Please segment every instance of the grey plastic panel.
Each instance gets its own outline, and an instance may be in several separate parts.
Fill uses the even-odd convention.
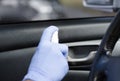
[[[24,48],[37,46],[37,45],[39,41],[44,28],[46,27],[42,26],[38,25],[39,24],[32,26],[34,25],[28,24],[30,25],[26,24],[14,24],[12,25],[0,25],[0,41],[1,39],[0,46],[0,51],[6,51],[18,49]],[[110,23],[98,23],[94,24],[88,24],[82,25],[78,24],[74,25],[60,26],[58,24],[59,30],[60,28],[59,34],[60,42],[64,43],[73,42],[88,40],[101,39],[103,36],[109,24]]]
[[[62,81],[87,81],[88,80],[89,72],[90,71],[86,71],[78,70],[80,71],[71,70],[71,72],[70,70],[66,76]]]

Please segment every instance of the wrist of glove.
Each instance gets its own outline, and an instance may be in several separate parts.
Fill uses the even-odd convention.
[[[49,79],[44,76],[40,75],[38,72],[31,71],[24,77],[23,81],[27,80],[34,81],[53,81]]]
[[[67,59],[66,59],[68,52],[68,47],[66,45],[52,42],[51,41],[52,36],[54,32],[58,31],[58,28],[57,28],[53,26],[49,27],[43,32],[42,38],[41,36],[41,41],[38,46],[36,51],[31,61],[31,63],[29,67],[27,75],[25,76],[23,81],[26,79],[29,79],[35,81],[58,81],[62,80],[62,79],[66,74],[67,73],[69,68],[68,67]]]

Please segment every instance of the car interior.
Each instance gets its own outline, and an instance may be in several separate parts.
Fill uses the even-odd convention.
[[[97,49],[104,34],[109,25],[112,18],[88,18],[84,19],[75,19],[48,21],[50,20],[46,21],[28,22],[26,23],[6,24],[1,24],[0,30],[1,32],[0,37],[1,41],[0,46],[0,77],[1,81],[7,81],[9,80],[14,81],[18,81],[22,80],[22,79],[26,73],[32,56],[33,55],[38,44],[42,33],[45,28],[53,24],[56,26],[58,26],[60,30],[59,33],[60,43],[64,43],[68,45],[70,49],[69,52],[69,56],[74,59],[81,59],[88,57],[88,55],[92,52],[97,51]],[[82,62],[82,59],[80,63],[75,63],[71,61],[70,60],[69,66],[70,64],[70,70],[68,74],[64,79],[63,81],[72,81],[70,80],[79,81],[87,81],[88,76],[92,61],[91,62],[87,60]]]
[[[109,17],[105,16],[101,17],[78,18],[60,19],[52,20],[48,20],[26,21],[30,19],[32,15],[28,17],[23,14],[19,14],[22,16],[14,17],[9,15],[13,15],[12,13],[8,15],[8,10],[1,7],[0,10],[0,15],[7,17],[7,19],[3,17],[3,23],[1,20],[0,27],[0,76],[0,81],[22,81],[23,78],[27,72],[31,59],[33,55],[40,40],[43,30],[49,26],[53,25],[57,26],[60,30],[59,31],[59,42],[65,44],[67,44],[69,48],[68,60],[69,66],[69,71],[62,81],[88,81],[89,78],[90,80],[91,81],[101,81],[99,80],[94,80],[90,78],[89,77],[89,76],[93,77],[94,75],[94,73],[91,73],[93,76],[89,74],[91,70],[92,66],[92,64],[97,54],[97,49],[98,51],[99,46],[101,46],[101,42],[107,30],[114,18],[113,16]],[[116,42],[118,43],[114,42],[115,48],[112,48],[113,50],[112,56],[116,56],[119,57],[120,55],[120,49],[119,51],[120,45],[120,41]],[[17,22],[11,22],[12,17],[17,19],[12,19]],[[12,8],[14,13],[14,11],[19,9],[15,9]],[[30,10],[30,12],[36,13],[36,11],[34,11],[34,12]],[[20,20],[18,23],[17,18],[19,20],[20,17]],[[93,69],[92,71],[93,72],[95,71]],[[103,81],[107,81],[105,80],[100,80]],[[116,81],[120,81],[118,80],[113,80]],[[18,11],[15,11],[16,12],[18,13]],[[5,13],[1,13],[1,12],[3,12]]]

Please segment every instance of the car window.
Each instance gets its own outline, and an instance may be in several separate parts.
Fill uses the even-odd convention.
[[[88,8],[83,6],[83,0],[0,0],[0,21],[3,22],[21,21],[28,21],[45,20],[62,19],[76,18],[80,18],[95,17],[109,16],[113,16],[116,14],[113,12],[101,11],[96,9]]]

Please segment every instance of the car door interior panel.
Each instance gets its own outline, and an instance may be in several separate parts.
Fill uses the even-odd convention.
[[[60,43],[63,43],[68,45],[69,49],[68,60],[70,69],[68,73],[62,81],[87,81],[88,78],[91,65],[92,62],[94,58],[94,56],[100,44],[101,40],[107,29],[110,23],[113,18],[112,17],[106,18],[108,17],[104,17],[102,18],[95,18],[67,19],[56,20],[38,21],[29,22],[13,23],[1,23],[0,26],[0,41],[1,39],[0,46],[0,81],[21,81],[25,74],[26,74],[28,66],[29,66],[31,58],[32,57],[39,42],[43,31],[45,28],[51,25],[54,25],[59,27],[59,33]],[[117,43],[114,51],[117,57],[119,54],[119,46],[120,42],[118,40],[118,43]]]

